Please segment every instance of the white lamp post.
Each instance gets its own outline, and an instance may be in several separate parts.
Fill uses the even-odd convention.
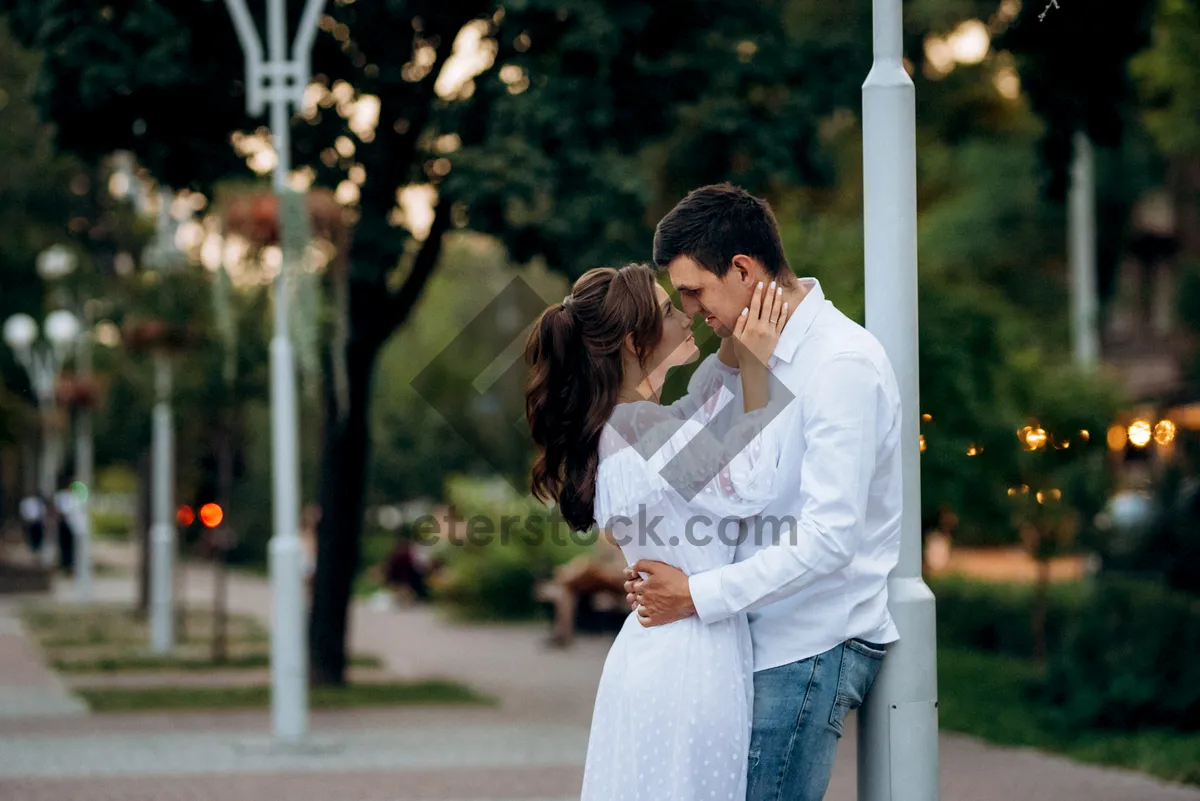
[[[174,467],[173,419],[171,406],[172,372],[168,356],[155,353],[154,360],[156,401],[152,411],[152,457],[150,553],[151,590],[150,607],[150,624],[151,652],[161,654],[168,653],[173,649],[175,641],[174,596],[174,568],[175,530],[171,516],[173,499]]]
[[[75,256],[69,249],[61,245],[54,245],[41,252],[37,258],[37,271],[42,278],[47,281],[59,280],[74,271],[76,264]]]
[[[156,400],[152,413],[152,465],[150,551],[150,645],[152,653],[162,654],[170,652],[175,644],[174,592],[174,558],[176,533],[173,514],[174,462],[173,421],[171,404],[172,374],[169,356],[158,351],[154,356]],[[168,270],[176,256],[170,214],[173,193],[161,187],[155,240],[147,249],[146,258],[154,268]]]
[[[69,311],[63,310],[55,310],[48,315],[44,324],[44,330],[46,337],[52,345],[55,352],[61,354],[61,361],[65,359],[80,332],[80,324],[77,318]]]
[[[271,361],[272,442],[274,492],[273,503],[274,531],[270,546],[270,565],[273,600],[272,625],[272,715],[274,735],[281,741],[298,742],[305,737],[308,725],[307,664],[304,612],[303,553],[298,535],[299,515],[299,462],[297,454],[298,421],[294,353],[288,329],[288,274],[295,266],[283,262],[275,286],[274,334],[270,345]],[[287,177],[290,170],[290,106],[299,106],[310,75],[311,48],[316,34],[318,17],[326,0],[307,0],[289,59],[287,51],[286,0],[267,0],[267,31],[269,58],[263,59],[262,44],[244,0],[225,0],[246,58],[247,111],[253,116],[261,115],[265,103],[270,108],[270,126],[277,158],[272,178],[281,218]]]
[[[1071,167],[1068,200],[1069,229],[1068,250],[1071,277],[1072,343],[1074,361],[1077,366],[1089,369],[1096,365],[1100,350],[1098,320],[1096,249],[1096,214],[1094,158],[1091,140],[1084,132],[1080,131],[1073,138],[1074,152]]]
[[[936,635],[934,597],[921,577],[918,367],[915,109],[914,87],[902,59],[902,0],[873,0],[874,64],[863,86],[863,132],[866,323],[887,350],[897,377],[902,400],[903,511],[900,562],[889,578],[889,608],[902,639],[891,647],[860,716],[858,789],[859,801],[935,801],[938,797],[938,751]]]
[[[81,328],[79,321],[71,312],[64,310],[57,310],[48,315],[43,325],[44,336],[51,343],[53,351],[59,354],[57,375],[66,359],[74,348],[79,337]],[[50,502],[55,518],[55,538],[51,549],[45,553],[58,553],[63,516],[76,517],[77,505],[63,500],[64,493],[60,492],[57,485],[58,471],[63,461],[63,441],[62,432],[55,428],[50,439],[53,449],[52,461],[54,468],[49,478],[51,490]],[[78,542],[79,531],[72,531],[72,537]],[[79,555],[77,548],[73,556],[76,565]],[[52,395],[51,409],[56,401]]]
[[[84,605],[92,600],[91,515],[91,499],[93,491],[94,461],[92,414],[90,406],[84,405],[80,407],[76,426],[76,478],[84,487],[82,497],[76,497],[74,530],[75,542],[74,564],[77,600]],[[82,382],[90,382],[92,374],[92,362],[93,320],[91,312],[93,301],[86,301],[85,306],[85,324],[77,338],[76,361],[76,372]]]
[[[52,565],[57,548],[58,519],[54,507],[55,486],[57,478],[57,435],[50,419],[55,400],[54,394],[56,382],[71,345],[79,334],[79,322],[69,311],[59,310],[48,315],[43,328],[46,343],[38,343],[38,324],[27,314],[16,314],[6,320],[3,333],[5,341],[14,352],[17,360],[27,371],[38,405],[43,422],[43,437],[39,476],[39,490],[45,506],[43,517],[44,537],[40,556],[43,564]]]
[[[73,565],[77,600],[81,603],[90,603],[92,588],[91,534],[90,499],[93,488],[93,446],[91,410],[85,406],[80,408],[76,429],[76,478],[85,487],[84,492],[74,498],[69,513],[73,518],[74,558]],[[44,281],[54,282],[74,272],[77,262],[74,252],[62,245],[52,245],[37,256],[37,272]],[[83,382],[91,381],[91,321],[89,317],[84,326],[79,327],[75,342],[76,374]]]

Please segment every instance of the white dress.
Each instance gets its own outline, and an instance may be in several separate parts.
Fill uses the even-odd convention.
[[[585,766],[581,801],[742,801],[745,797],[752,700],[752,648],[744,614],[707,626],[694,616],[663,626],[647,627],[631,612],[608,654],[598,689]],[[700,389],[670,408],[647,402],[618,404],[601,438],[595,505],[597,526],[610,529],[629,563],[650,558],[676,566],[689,575],[732,562],[738,529],[731,519],[717,536],[720,519],[748,517],[761,511],[770,499],[778,457],[760,434],[764,419],[760,411],[744,416],[719,443],[705,427],[718,409],[735,399],[711,365],[701,365],[692,381]],[[686,474],[699,491],[689,501],[674,488],[681,485],[677,462],[662,470],[688,444]],[[692,536],[684,536],[689,518],[694,522]]]

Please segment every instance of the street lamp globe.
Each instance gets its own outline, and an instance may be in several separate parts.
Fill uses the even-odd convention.
[[[13,349],[19,352],[27,350],[37,338],[38,328],[33,318],[23,312],[11,316],[5,322],[3,332],[4,341]]]
[[[74,252],[62,245],[53,245],[40,253],[37,258],[37,271],[40,277],[49,281],[60,279],[73,272],[76,266],[76,258]]]
[[[45,322],[45,333],[48,340],[56,347],[63,348],[74,342],[80,331],[80,325],[78,320],[71,312],[64,310],[56,310],[48,315]]]

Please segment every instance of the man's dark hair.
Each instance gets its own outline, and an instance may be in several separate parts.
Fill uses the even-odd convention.
[[[740,254],[755,258],[771,276],[778,276],[781,271],[790,269],[782,245],[775,216],[767,202],[753,196],[743,189],[727,182],[694,189],[662,219],[656,229],[653,247],[653,259],[658,268],[664,268],[681,255],[688,257],[719,277],[723,277],[731,267],[733,257]]]

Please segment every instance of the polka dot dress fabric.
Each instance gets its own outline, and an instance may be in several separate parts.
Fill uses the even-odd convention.
[[[706,626],[696,617],[648,628],[631,612],[608,654],[598,689],[585,765],[582,801],[741,801],[745,798],[752,701],[752,651],[748,625],[744,614]],[[704,417],[720,404],[709,403],[690,419],[680,421],[677,410],[648,403],[619,404],[601,440],[595,511],[599,526],[610,529],[630,565],[639,559],[655,559],[674,565],[690,575],[730,563],[734,555],[738,519],[754,514],[765,505],[773,478],[774,460],[764,453],[759,420],[752,414],[743,418],[750,429],[739,441],[749,443],[735,454],[710,450],[689,468],[696,476],[717,475],[688,501],[663,480],[658,471],[703,430]],[[693,536],[684,536],[689,519],[693,521]],[[708,525],[697,525],[697,515],[709,519]],[[724,533],[718,537],[720,520],[727,520]]]

